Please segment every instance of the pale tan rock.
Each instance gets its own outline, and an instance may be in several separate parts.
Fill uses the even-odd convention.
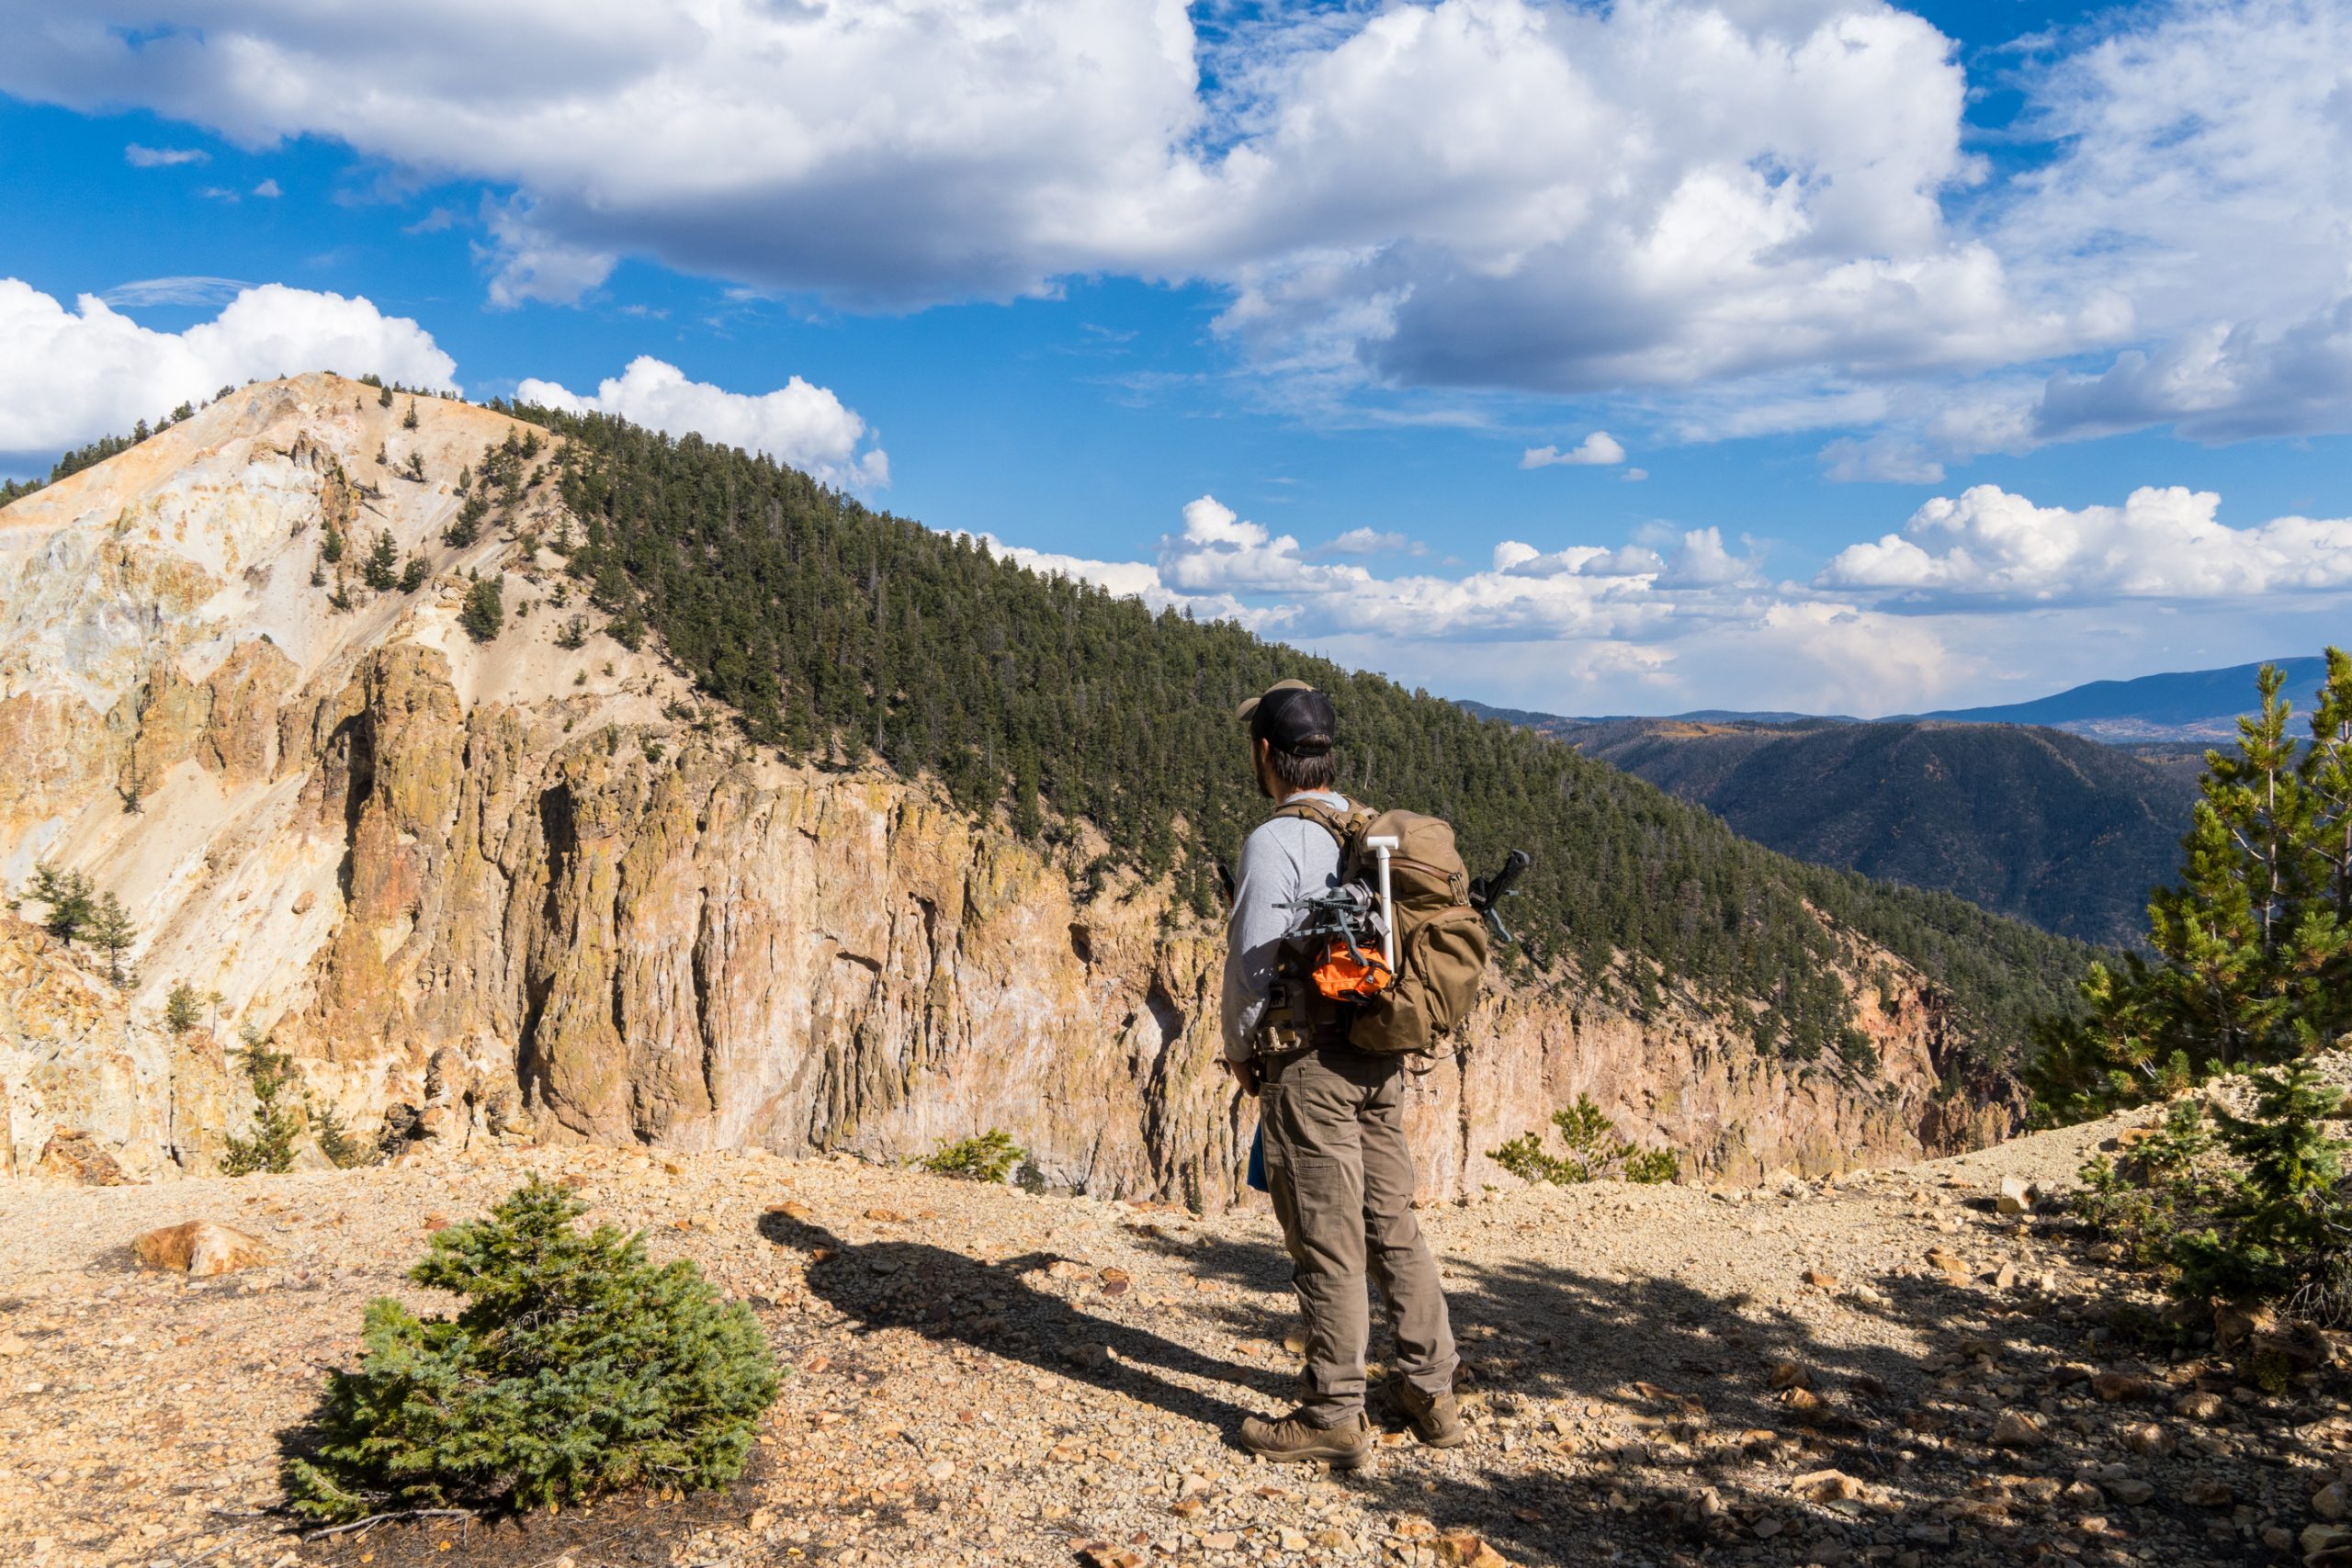
[[[2021,1448],[2038,1447],[2048,1439],[2041,1419],[2028,1412],[2010,1409],[2002,1411],[1996,1416],[1989,1439],[1996,1447]]]
[[[2098,1373],[2091,1381],[2094,1393],[2102,1402],[2112,1403],[2144,1400],[2153,1396],[2155,1386],[2145,1378],[2132,1374],[2109,1371]]]
[[[80,1129],[61,1129],[51,1134],[33,1171],[38,1175],[89,1186],[121,1186],[128,1179],[111,1153],[88,1133]]]
[[[2014,1176],[2001,1178],[1996,1199],[1996,1211],[2002,1214],[2018,1215],[2031,1213],[2041,1197],[2040,1188],[2031,1181]]]
[[[2308,1556],[2352,1545],[2352,1529],[2341,1524],[2324,1522],[2306,1526],[2297,1538],[2299,1546]]]
[[[1482,1538],[1473,1532],[1457,1530],[1440,1533],[1432,1542],[1437,1562],[1448,1568],[1510,1568],[1508,1560]]]
[[[2208,1391],[2190,1391],[2176,1400],[2173,1406],[2175,1414],[2202,1424],[2216,1424],[2227,1415],[2227,1403],[2220,1394]]]
[[[1792,1490],[1805,1500],[1816,1503],[1826,1503],[1864,1498],[1868,1494],[1868,1487],[1862,1482],[1839,1471],[1830,1469],[1801,1473],[1791,1482]]]
[[[132,1242],[134,1253],[148,1267],[201,1277],[210,1277],[275,1262],[277,1254],[260,1239],[242,1231],[208,1221],[193,1220],[140,1234]]]

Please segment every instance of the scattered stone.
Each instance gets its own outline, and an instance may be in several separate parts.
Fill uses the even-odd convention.
[[[1868,1495],[1865,1483],[1839,1471],[1831,1469],[1813,1472],[1797,1476],[1792,1483],[1792,1490],[1807,1501],[1821,1504],[1860,1499]]]
[[[2184,1394],[2174,1403],[2174,1414],[2188,1419],[2209,1425],[2221,1422],[2227,1414],[2227,1403],[2220,1394],[2208,1391],[2197,1390]]]
[[[2009,1476],[2003,1479],[2002,1487],[2010,1498],[2038,1507],[2045,1507],[2057,1501],[2062,1494],[2062,1484],[2055,1477],[2039,1476]]]
[[[2306,1526],[2298,1538],[2298,1543],[2306,1555],[2306,1563],[2322,1553],[2336,1551],[2352,1546],[2352,1529],[2341,1524],[2323,1522]]]
[[[2145,1378],[2115,1371],[2104,1371],[2096,1375],[2091,1381],[2094,1393],[2102,1402],[2114,1403],[2143,1400],[2152,1397],[2154,1386]]]
[[[1996,1212],[2005,1214],[2018,1215],[2031,1213],[2041,1196],[2038,1185],[2020,1178],[2012,1176],[2001,1178],[1996,1201]]]
[[[2322,1519],[2333,1521],[2344,1518],[2346,1511],[2346,1485],[2343,1480],[2339,1479],[2320,1489],[2312,1499],[2312,1508]]]
[[[201,1277],[212,1277],[276,1261],[277,1254],[258,1238],[242,1231],[205,1221],[188,1221],[177,1225],[148,1231],[135,1237],[132,1249],[139,1259],[149,1267]]]
[[[1438,1562],[1448,1568],[1510,1568],[1507,1560],[1475,1532],[1465,1531],[1447,1531],[1437,1536],[1432,1543]]]
[[[91,1186],[125,1186],[129,1179],[111,1153],[94,1136],[85,1130],[60,1128],[51,1134],[33,1168],[34,1175]]]
[[[2121,1435],[2125,1446],[2136,1453],[2146,1455],[2163,1455],[2171,1453],[2177,1445],[2176,1439],[2168,1428],[2157,1423],[2131,1424],[2122,1428]]]
[[[2033,1414],[2008,1408],[1999,1413],[1995,1421],[1990,1440],[1996,1447],[2027,1448],[2039,1446],[2047,1439],[2042,1421]]]
[[[2181,1495],[2184,1500],[2193,1506],[2203,1507],[2227,1507],[2235,1501],[2235,1490],[2227,1483],[2211,1479],[2191,1481],[2183,1490]]]
[[[2117,1478],[2102,1483],[2104,1491],[2115,1501],[2132,1506],[2143,1506],[2153,1498],[2155,1490],[2150,1483],[2134,1478]]]

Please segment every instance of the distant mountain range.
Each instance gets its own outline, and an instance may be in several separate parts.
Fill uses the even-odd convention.
[[[1640,716],[1569,716],[1465,703],[1472,711],[1558,734],[1557,727],[1628,721],[1749,724],[1809,723],[1909,723],[1924,719],[1967,723],[2045,726],[2113,743],[2228,741],[2236,737],[2236,716],[2256,706],[2256,680],[2260,662],[2222,669],[2155,674],[2129,680],[2097,682],[2023,703],[1898,716],[1875,721],[1784,711],[1696,710],[1649,720]],[[2287,672],[2287,690],[2300,714],[2308,714],[2325,674],[2323,657],[2271,660]]]
[[[2223,669],[2156,674],[2131,680],[2094,682],[2045,698],[2015,704],[1939,712],[1915,716],[1960,722],[2048,726],[2109,741],[2229,740],[2236,736],[2236,717],[2256,706],[2257,663]],[[2286,671],[2286,694],[2294,699],[2298,712],[2308,714],[2325,674],[2324,660],[2317,656],[2270,660]]]
[[[1924,720],[1871,723],[1815,718],[1780,723],[1686,719],[1582,720],[1478,708],[1563,739],[1589,754],[1717,813],[1736,831],[1790,855],[1965,897],[1984,908],[2078,939],[2119,946],[2141,940],[2148,889],[2173,879],[2199,769],[2186,750],[2147,756],[2051,728]]]

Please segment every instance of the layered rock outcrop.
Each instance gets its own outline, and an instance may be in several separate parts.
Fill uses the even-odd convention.
[[[0,1093],[7,1098],[10,1170],[28,1171],[61,1129],[97,1141],[135,1178],[208,1166],[243,1113],[218,1041],[249,1026],[296,1055],[313,1096],[361,1126],[397,1108],[401,1127],[448,1138],[530,1136],[909,1157],[990,1126],[1011,1133],[1051,1183],[1220,1204],[1238,1194],[1250,1115],[1216,1066],[1213,1011],[1222,933],[1176,912],[1162,889],[1125,884],[1083,899],[1069,863],[947,807],[922,781],[790,767],[755,752],[656,659],[592,633],[578,647],[556,558],[516,536],[560,536],[551,486],[532,484],[512,525],[462,548],[443,543],[458,469],[512,428],[488,411],[420,399],[416,430],[354,383],[311,376],[244,391],[125,454],[0,511],[0,865],[15,886],[40,858],[80,869],[127,901],[142,929],[137,985],[122,996],[21,921],[1,933]],[[1854,974],[1891,976],[1891,997],[1861,986],[1857,1021],[1878,1050],[1876,1074],[1788,1068],[1686,1005],[1641,1020],[1559,985],[1498,993],[1476,1023],[1470,1052],[1418,1081],[1410,1112],[1426,1189],[1445,1195],[1501,1178],[1484,1152],[1589,1091],[1634,1136],[1683,1149],[1693,1169],[1741,1178],[1779,1165],[1809,1172],[1945,1150],[2005,1130],[2005,1111],[1954,1115],[1936,1003],[1897,960],[1856,948]],[[425,585],[334,609],[322,538],[369,539],[379,528],[430,566]],[[482,646],[455,627],[469,573],[503,575],[509,627]],[[173,985],[220,998],[200,1028],[170,1036],[158,1014]],[[427,479],[393,478],[414,451]]]

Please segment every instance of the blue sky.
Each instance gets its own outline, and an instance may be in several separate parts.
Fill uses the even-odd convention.
[[[15,59],[0,64],[0,169],[13,196],[0,273],[0,472],[40,473],[56,453],[217,382],[325,365],[581,401],[770,449],[931,525],[988,534],[1037,563],[1220,615],[1445,693],[1573,713],[1729,706],[1890,712],[2021,698],[2076,682],[2315,650],[2351,597],[2352,291],[2342,261],[2352,25],[2335,3],[1884,6],[1854,0],[1101,6],[1076,0],[876,0],[857,12],[719,0],[692,25],[662,5],[430,5],[396,17],[269,0],[0,4]]]

